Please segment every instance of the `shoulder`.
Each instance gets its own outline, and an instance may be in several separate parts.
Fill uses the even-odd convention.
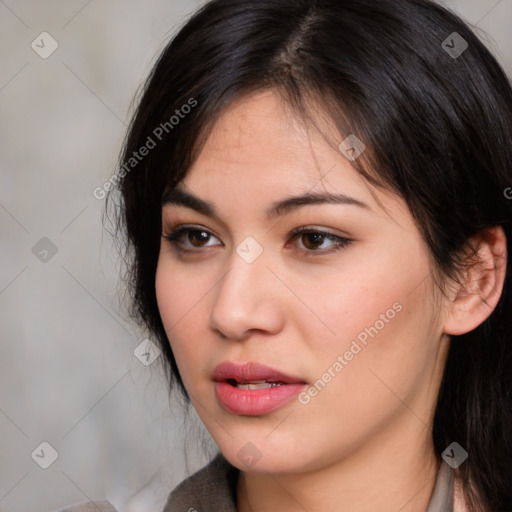
[[[109,501],[97,501],[93,502],[89,501],[87,502],[83,502],[65,507],[54,512],[118,512]]]

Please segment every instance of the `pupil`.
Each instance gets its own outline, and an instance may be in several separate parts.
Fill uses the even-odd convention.
[[[198,242],[206,242],[208,238],[209,234],[203,231],[191,231],[189,234],[189,239],[193,242],[192,238],[198,238],[196,239],[200,241]],[[196,237],[197,233],[201,235]],[[202,236],[202,241],[201,239]]]
[[[320,246],[323,238],[323,236],[322,234],[314,233],[310,233],[305,235],[306,239],[311,240],[312,237],[314,241],[312,244],[316,246],[318,244]],[[308,247],[309,249],[308,244],[304,244]]]

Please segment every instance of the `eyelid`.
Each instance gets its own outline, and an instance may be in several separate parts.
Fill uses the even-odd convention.
[[[211,229],[203,227],[203,226],[195,224],[179,224],[174,227],[168,229],[169,233],[168,235],[164,236],[164,238],[180,236],[183,232],[192,231],[203,231],[208,233],[216,238],[219,238]]]

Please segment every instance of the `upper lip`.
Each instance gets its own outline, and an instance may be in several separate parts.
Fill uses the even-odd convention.
[[[228,361],[225,361],[216,366],[213,372],[213,380],[220,381],[235,380],[240,383],[263,380],[270,382],[297,383],[305,383],[305,381],[299,377],[291,376],[284,373],[276,369],[260,363],[250,361],[241,364]]]

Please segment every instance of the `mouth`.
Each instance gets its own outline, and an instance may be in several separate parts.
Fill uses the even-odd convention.
[[[238,364],[227,361],[217,366],[213,373],[216,395],[220,405],[228,412],[235,415],[256,416],[267,414],[276,410],[291,402],[296,395],[302,391],[307,383],[303,379],[289,375],[268,366],[253,362]]]

